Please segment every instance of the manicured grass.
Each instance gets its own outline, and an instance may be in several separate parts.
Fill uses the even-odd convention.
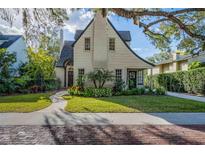
[[[65,108],[66,111],[71,112],[205,112],[205,103],[184,99],[168,96],[118,96],[99,98],[93,98],[77,97],[65,96],[64,98],[68,100],[68,104]]]
[[[51,100],[49,98],[50,94],[48,93],[41,93],[37,94],[27,94],[23,95],[9,96],[0,96],[0,112],[30,112],[42,109],[47,107],[51,104]]]

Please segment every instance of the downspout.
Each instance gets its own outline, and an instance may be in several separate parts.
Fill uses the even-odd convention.
[[[64,86],[66,89],[66,67],[64,67]]]

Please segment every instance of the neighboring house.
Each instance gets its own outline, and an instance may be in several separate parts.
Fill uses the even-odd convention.
[[[26,44],[22,35],[0,35],[0,49],[5,49],[10,53],[15,53],[16,57],[16,61],[13,66],[13,68],[18,68],[19,65],[23,63],[27,62],[28,58],[27,57],[26,48]]]
[[[130,87],[130,88],[134,87],[143,86],[144,82],[144,70],[153,67],[153,64],[146,61],[140,57],[132,50],[130,46],[131,37],[129,31],[117,31],[109,20],[98,12],[88,25],[84,30],[77,30],[75,34],[75,41],[65,41],[61,53],[60,58],[56,66],[56,76],[60,79],[62,83],[62,87],[73,86],[71,85],[75,84],[78,77],[88,73],[96,69],[103,68],[107,70],[113,71],[113,73],[117,79],[121,79],[125,81],[126,85]],[[92,82],[87,81],[84,86],[91,86]],[[113,82],[110,82],[105,85],[108,86],[113,86]]]
[[[194,61],[198,61],[204,63],[205,63],[205,52],[203,51],[204,52],[200,52],[197,54],[193,54],[181,55],[178,53],[172,53],[172,58],[159,63],[156,63],[154,68],[148,70],[148,75],[151,75],[165,73],[169,73],[179,71],[184,71],[188,70],[188,65]]]

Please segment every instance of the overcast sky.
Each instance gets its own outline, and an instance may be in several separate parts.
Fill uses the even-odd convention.
[[[154,47],[147,38],[139,27],[133,24],[132,20],[124,19],[126,18],[119,17],[111,13],[108,17],[111,21],[117,30],[130,30],[132,39],[131,44],[131,48],[139,55],[144,58],[152,55],[156,53],[160,51]],[[86,9],[80,9],[80,10],[72,12],[68,10],[69,20],[65,22],[64,31],[64,40],[73,40],[74,38],[74,34],[77,29],[84,29],[91,20],[92,20],[93,16],[93,12],[89,11]],[[15,21],[12,27],[10,27],[8,23],[6,23],[1,20],[0,21],[0,31],[4,34],[22,34],[23,32],[21,17],[16,15],[15,20]]]

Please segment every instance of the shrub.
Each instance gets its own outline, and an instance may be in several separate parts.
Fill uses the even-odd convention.
[[[205,67],[205,64],[201,62],[197,61],[194,61],[188,65],[188,70],[197,69],[195,68]]]
[[[84,92],[82,94],[83,96],[88,97],[107,97],[112,96],[112,89],[110,88],[94,88],[88,87],[90,88],[85,88]]]
[[[205,94],[205,68],[199,68],[195,69],[187,71],[182,71],[171,73],[167,73],[150,76],[146,77],[152,82],[152,87],[157,88],[162,88],[165,90],[176,92],[185,92],[199,94],[197,93],[204,94]]]
[[[73,86],[68,89],[68,94],[73,95],[80,95],[80,87],[76,86]]]
[[[125,88],[125,83],[122,79],[120,80],[116,80],[114,84],[113,91],[113,93],[118,93],[122,92]]]
[[[143,88],[137,88],[138,94],[141,95],[145,94],[145,88],[141,87]]]
[[[59,79],[55,80],[56,79],[48,79],[50,80],[45,80],[45,90],[47,91],[52,90],[56,90],[60,88],[61,83]]]
[[[15,91],[15,85],[14,81],[13,74],[15,74],[16,70],[12,68],[12,66],[16,61],[16,55],[7,51],[6,49],[0,49],[0,95],[4,93],[11,93]]]
[[[79,77],[76,81],[77,81],[77,85],[80,89],[82,92],[84,90],[85,80],[85,76],[81,76],[83,77]]]
[[[157,88],[152,90],[153,94],[158,95],[165,95],[165,90],[162,88]]]
[[[141,87],[142,88],[135,88],[122,91],[119,95],[163,95],[165,94],[165,90],[162,88],[158,88],[154,89]]]
[[[136,90],[132,89],[133,90],[130,89],[122,91],[122,95],[135,95],[135,91]]]
[[[15,91],[16,87],[14,83],[14,79],[13,78],[10,78],[6,79],[0,79],[0,95],[11,93],[13,93]]]

